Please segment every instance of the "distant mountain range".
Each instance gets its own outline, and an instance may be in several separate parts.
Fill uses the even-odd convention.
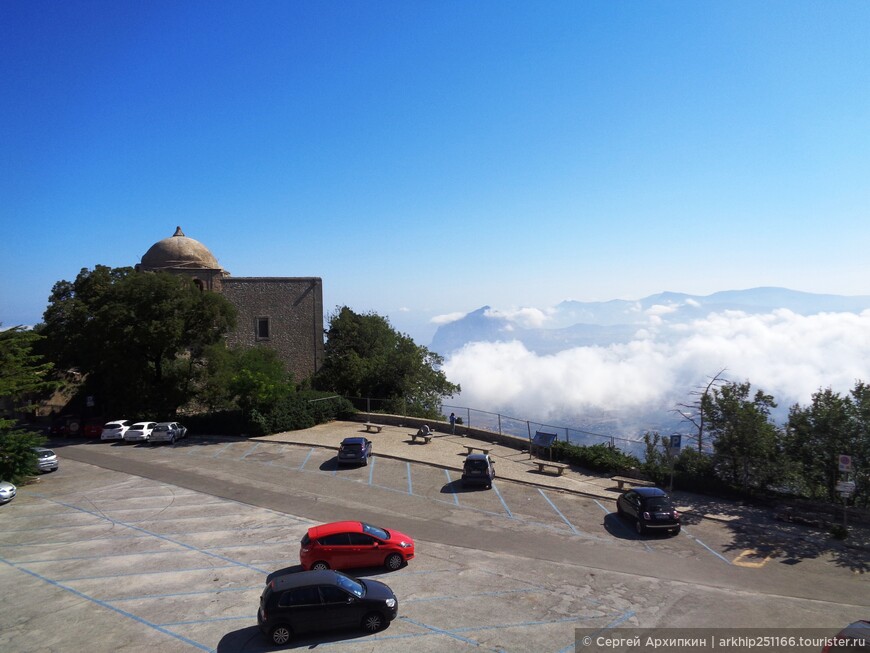
[[[821,313],[859,313],[870,308],[870,296],[846,296],[809,293],[774,287],[762,287],[753,289],[724,291],[705,296],[668,292],[656,294],[637,300],[613,300],[605,302],[564,301],[553,308],[544,310],[531,309],[531,315],[537,318],[534,326],[528,326],[530,312],[510,314],[485,306],[438,328],[428,349],[445,356],[471,342],[521,341],[528,350],[541,355],[550,354],[575,347],[602,346],[629,342],[636,337],[639,331],[657,323],[675,324],[688,323],[714,313],[736,311],[748,314],[765,314],[784,309],[800,315],[813,315]]]

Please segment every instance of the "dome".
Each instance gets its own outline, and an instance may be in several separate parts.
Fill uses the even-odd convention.
[[[198,241],[185,236],[180,227],[177,227],[175,234],[156,243],[145,253],[141,260],[141,268],[151,270],[158,270],[170,268],[205,269],[220,269],[217,260],[207,247]]]

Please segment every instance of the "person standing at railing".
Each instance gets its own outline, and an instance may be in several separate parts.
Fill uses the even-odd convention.
[[[449,419],[451,428],[451,434],[455,434],[455,428],[456,418],[455,413],[451,412]]]

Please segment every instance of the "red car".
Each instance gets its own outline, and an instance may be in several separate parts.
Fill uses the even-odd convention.
[[[90,438],[99,438],[101,435],[105,421],[103,418],[91,418],[86,420],[82,430],[85,437]]]
[[[414,541],[409,537],[397,531],[392,531],[380,528],[358,521],[342,521],[311,527],[301,541],[300,552],[300,562],[305,570],[342,569],[360,567],[384,566],[391,570],[397,569],[414,557],[415,551]]]

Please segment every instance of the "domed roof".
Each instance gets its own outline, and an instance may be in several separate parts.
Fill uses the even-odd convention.
[[[177,228],[175,234],[156,243],[145,253],[141,260],[141,267],[150,270],[157,270],[169,268],[208,269],[220,269],[218,262],[209,249],[197,240],[186,237],[179,226]]]

